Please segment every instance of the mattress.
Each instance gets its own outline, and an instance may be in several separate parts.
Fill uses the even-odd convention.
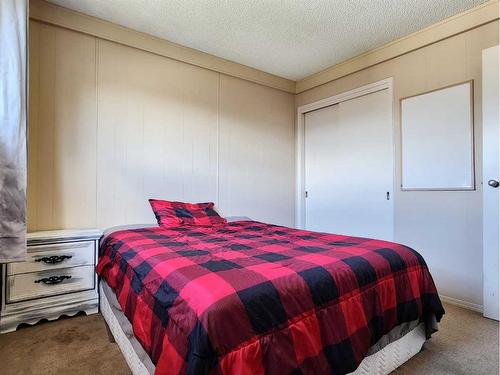
[[[159,374],[194,374],[215,372],[225,374],[331,373],[347,374],[367,366],[365,360],[385,348],[397,343],[401,339],[424,329],[426,338],[444,313],[431,276],[423,259],[415,250],[391,242],[299,230],[246,220],[215,227],[184,226],[176,227],[151,227],[113,232],[101,243],[101,256],[96,270],[113,292],[105,299],[112,302],[109,307],[120,311],[125,318],[118,321],[118,326],[132,325],[127,333],[133,353],[140,352],[141,365],[149,372]],[[392,361],[398,363],[416,353],[414,348]]]
[[[348,375],[387,375],[406,362],[420,351],[425,341],[425,329],[423,323],[414,322],[410,325],[403,325],[396,327],[388,334],[382,337],[377,344],[370,349],[371,354],[364,359],[356,370]],[[100,298],[100,310],[133,375],[154,375],[155,367],[148,355],[134,336],[131,324],[123,313],[114,293],[105,281],[101,281],[99,286]]]

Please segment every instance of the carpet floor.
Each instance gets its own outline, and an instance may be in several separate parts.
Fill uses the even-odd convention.
[[[109,342],[102,316],[98,314],[90,316],[77,316],[20,328],[16,332],[0,335],[0,375],[46,375],[50,374],[67,375],[128,375],[130,372],[116,344]],[[449,375],[490,375],[499,374],[499,323],[486,319],[479,314],[450,305],[444,305],[447,312],[440,325],[440,330],[424,346],[422,351],[393,373],[397,375],[424,374]]]

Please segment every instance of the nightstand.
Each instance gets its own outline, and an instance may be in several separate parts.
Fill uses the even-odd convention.
[[[22,323],[34,324],[42,319],[54,320],[63,315],[73,315],[81,311],[90,314],[98,312],[98,300],[97,277],[95,267],[97,259],[98,241],[102,234],[100,230],[58,230],[27,233],[28,256],[25,262],[19,262],[2,265],[1,286],[0,334],[16,330],[18,325]]]

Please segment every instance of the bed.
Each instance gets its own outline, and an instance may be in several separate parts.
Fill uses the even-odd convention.
[[[384,241],[305,231],[247,220],[236,220],[223,226],[211,227],[182,226],[174,228],[146,227],[113,231],[101,240],[100,259],[97,270],[100,277],[101,312],[134,375],[193,374],[213,373],[230,374],[387,374],[416,354],[435,329],[444,312],[431,276],[423,258],[415,251],[405,246]]]

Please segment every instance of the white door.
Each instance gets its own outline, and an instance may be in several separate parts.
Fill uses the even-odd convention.
[[[389,240],[393,240],[393,140],[392,117],[392,100],[388,89],[380,91],[352,99],[305,114],[305,188],[307,196],[305,203],[305,228],[310,230]]]
[[[497,46],[483,51],[483,86],[482,98],[483,106],[483,207],[483,284],[483,310],[484,316],[494,319],[499,320],[499,256],[500,248],[499,233],[500,229],[499,210],[499,195],[500,165],[499,161],[500,155],[499,151],[500,143],[499,116],[499,48]]]

